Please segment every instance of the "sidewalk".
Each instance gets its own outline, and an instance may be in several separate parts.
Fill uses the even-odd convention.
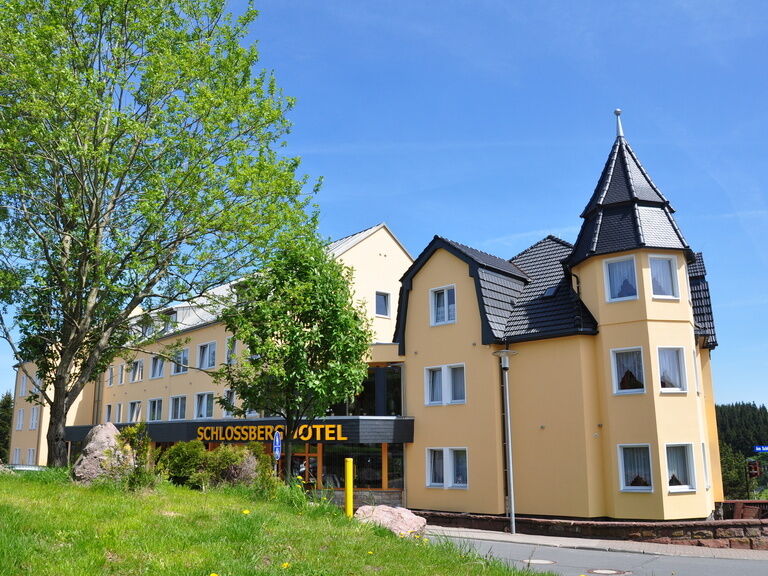
[[[768,560],[768,551],[727,548],[711,548],[700,546],[661,544],[636,541],[612,540],[542,536],[523,534],[511,534],[502,532],[463,528],[443,527],[427,525],[426,534],[433,536],[525,544],[539,546],[618,552],[630,552],[649,555],[731,559]]]

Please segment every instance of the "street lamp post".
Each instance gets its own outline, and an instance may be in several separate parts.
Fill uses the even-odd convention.
[[[492,354],[500,359],[503,378],[503,387],[504,409],[505,415],[504,422],[507,468],[507,481],[508,503],[507,509],[510,523],[510,530],[512,534],[516,534],[515,519],[515,506],[514,495],[513,458],[512,446],[510,400],[509,389],[509,358],[518,352],[505,349],[494,351]]]

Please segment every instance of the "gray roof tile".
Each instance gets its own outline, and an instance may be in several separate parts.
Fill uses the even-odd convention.
[[[690,284],[696,337],[702,340],[704,348],[713,349],[718,345],[716,336],[714,320],[708,284],[705,277],[706,273],[702,253],[695,253],[693,262],[688,264],[689,284]]]

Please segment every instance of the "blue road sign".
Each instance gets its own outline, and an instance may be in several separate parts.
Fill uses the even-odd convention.
[[[759,446],[754,446],[754,451],[759,453],[764,452],[768,452],[768,445],[761,445]]]
[[[281,438],[281,433],[275,430],[273,438],[273,454],[276,461],[280,459],[282,443]]]

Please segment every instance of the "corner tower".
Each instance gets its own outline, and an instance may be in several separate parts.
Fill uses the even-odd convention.
[[[700,321],[706,316],[711,321],[708,292],[705,299],[690,288],[701,269],[701,257],[693,253],[673,218],[674,209],[649,176],[624,137],[620,110],[616,110],[617,136],[592,197],[581,215],[584,220],[571,255],[565,261],[574,279],[574,287],[598,323],[595,366],[601,421],[598,426],[603,451],[606,515],[615,518],[655,518],[674,519],[706,517],[722,497],[714,406],[709,368],[709,352],[716,344],[713,327]]]

